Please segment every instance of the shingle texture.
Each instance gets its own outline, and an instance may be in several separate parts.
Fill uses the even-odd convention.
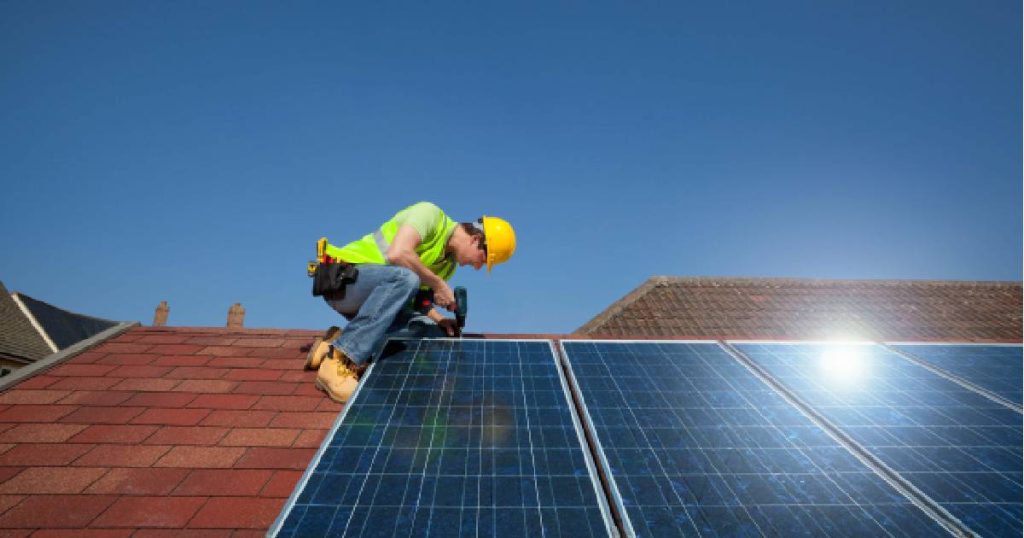
[[[82,535],[147,536],[151,533],[179,536],[262,536],[279,512],[341,408],[313,388],[314,372],[303,371],[303,346],[311,342],[315,333],[307,331],[162,328],[136,328],[0,392],[0,535],[45,535],[55,529],[74,529]]]
[[[878,280],[822,280],[766,278],[708,278],[654,277],[578,329],[577,334],[614,337],[674,337],[756,339],[871,339],[885,341],[1021,341],[1022,306],[1020,282],[908,281]]]
[[[54,353],[15,302],[5,287],[0,282],[0,357],[9,358],[22,361],[35,361]]]

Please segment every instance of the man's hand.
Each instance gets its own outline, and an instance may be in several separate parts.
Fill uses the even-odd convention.
[[[455,299],[453,291],[444,281],[441,281],[439,286],[434,289],[434,303],[438,306],[445,308],[450,311],[454,311],[456,307]]]
[[[455,337],[460,335],[460,331],[458,326],[455,320],[447,317],[442,320],[438,322],[438,326],[450,337]]]
[[[443,315],[436,308],[432,308],[427,314],[430,319],[434,321],[445,334],[450,337],[460,336],[461,332],[456,321]]]

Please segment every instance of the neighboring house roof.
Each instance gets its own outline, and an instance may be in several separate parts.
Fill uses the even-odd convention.
[[[3,285],[0,282],[0,358],[10,359],[19,362],[30,363],[47,356],[54,352],[50,347]]]
[[[15,293],[16,298],[31,314],[52,342],[60,349],[64,349],[78,342],[98,334],[111,327],[115,326],[118,322],[76,313],[65,310],[21,293]]]
[[[315,332],[305,331],[172,328],[135,328],[24,380],[0,394],[0,535],[29,535],[36,529],[107,529],[103,536],[128,536],[139,528],[167,534],[197,536],[261,536],[274,520],[342,407],[323,396],[312,384],[316,372],[302,371],[304,354],[300,347],[311,342]]]
[[[669,337],[761,339],[869,339],[889,341],[1022,341],[1022,287],[1020,282],[925,281],[899,280],[835,280],[760,278],[692,278],[659,276],[650,279],[578,329],[577,334],[613,337]]]

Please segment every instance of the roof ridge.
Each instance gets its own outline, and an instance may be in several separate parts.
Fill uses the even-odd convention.
[[[660,279],[664,284],[683,283],[767,283],[814,285],[840,285],[861,284],[903,286],[923,285],[932,286],[977,286],[1022,287],[1022,281],[974,280],[945,280],[913,279],[834,279],[791,277],[766,277],[748,276],[726,277],[704,276],[658,276],[651,279]]]

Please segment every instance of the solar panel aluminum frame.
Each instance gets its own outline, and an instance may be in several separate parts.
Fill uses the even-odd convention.
[[[285,506],[267,532],[266,537],[276,537],[287,517],[295,507],[295,503],[309,481],[331,441],[346,417],[351,406],[347,404],[355,401],[358,397],[364,384],[359,383],[349,400],[338,415],[307,468],[286,501]],[[362,377],[367,379],[373,372],[376,362],[372,362]]]
[[[485,339],[484,342],[546,342],[559,375],[560,381],[577,437],[588,471],[609,537],[618,538],[619,534],[604,492],[601,486],[597,467],[591,456],[590,446],[586,439],[582,422],[573,400],[571,390],[567,382],[567,373],[553,341],[549,339]],[[352,403],[357,401],[364,383],[360,383],[326,435],[314,457],[286,502],[285,506],[265,536],[276,537],[288,516],[294,508],[296,500],[304,489],[330,443],[345,419]],[[389,338],[388,341],[417,341],[421,340],[463,342],[467,340],[459,338],[402,338]],[[364,379],[370,377],[377,362],[373,361],[364,375]]]
[[[590,413],[569,359],[569,355],[564,345],[564,341],[560,340],[558,346],[565,363],[565,371],[571,382],[571,387],[579,402],[581,414],[581,420],[585,420],[585,427],[593,433],[594,450],[600,461],[601,471],[609,486],[613,501],[627,537],[636,537],[637,535],[623,501],[621,495],[595,427],[590,420]],[[639,343],[666,344],[720,344],[714,340],[616,340],[594,339],[572,339],[572,343],[631,344]]]
[[[985,347],[1021,347],[1021,344],[1011,343],[954,342],[879,342],[880,345],[898,356],[932,372],[933,373],[1015,411],[1024,415],[1024,408],[996,393],[953,372],[932,363],[926,358],[911,354],[909,351],[897,348],[896,346],[949,346],[968,347],[972,346]]]
[[[982,342],[974,342],[944,341],[939,342],[935,341],[884,341],[883,344],[888,345],[908,345],[931,346],[962,346],[966,347],[970,346],[985,347],[1021,347],[1023,343],[999,342],[990,343]]]
[[[871,346],[878,345],[879,342],[868,340],[777,340],[755,339],[748,340],[738,339],[726,339],[724,340],[716,341],[716,343],[738,344],[742,345],[749,344],[807,346],[835,345],[839,346],[843,345],[854,346]]]
[[[572,374],[567,369],[567,360],[564,365],[562,359],[565,355],[558,353],[562,350],[560,341],[557,349],[553,341],[548,340],[553,358],[555,361],[564,395],[567,401],[579,443],[583,453],[599,505],[605,520],[606,527],[610,537],[619,538],[619,531],[614,521],[607,499],[600,482],[599,472],[591,454],[591,447],[584,432],[582,420],[576,407],[568,381],[568,376]],[[596,442],[596,433],[593,437]]]

